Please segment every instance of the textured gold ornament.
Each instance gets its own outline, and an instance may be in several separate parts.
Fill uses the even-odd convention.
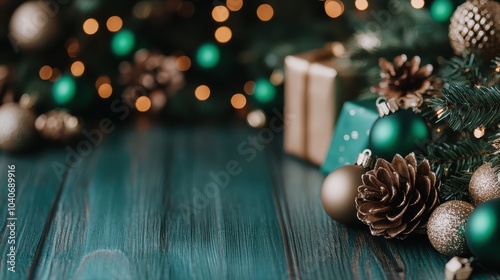
[[[492,58],[499,54],[500,46],[500,3],[489,0],[473,0],[464,3],[458,7],[451,18],[449,29],[449,37],[452,47],[457,54],[462,55],[464,52],[469,53],[473,50],[479,50],[488,58]]]
[[[442,254],[449,256],[466,256],[471,254],[467,246],[465,234],[467,219],[474,209],[473,205],[467,202],[458,200],[452,200],[442,204],[435,209],[431,215],[427,224],[427,231],[428,237],[433,247]]]
[[[20,107],[17,103],[6,103],[0,107],[0,149],[10,152],[18,152],[29,147],[33,142],[36,135],[36,131],[34,126],[35,120],[35,116],[31,110]]]
[[[498,176],[495,174],[494,170],[489,163],[487,163],[479,167],[474,173],[469,184],[469,191],[472,201],[476,206],[488,200],[496,198],[500,198],[500,184]]]

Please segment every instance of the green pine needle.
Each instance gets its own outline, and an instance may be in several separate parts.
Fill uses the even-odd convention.
[[[439,192],[441,200],[441,202],[444,202],[452,200],[462,200],[470,202],[470,197],[468,189],[472,174],[473,173],[467,172],[459,172],[451,176],[444,181]]]

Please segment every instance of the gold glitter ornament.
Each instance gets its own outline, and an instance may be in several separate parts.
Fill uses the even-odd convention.
[[[449,37],[452,47],[456,54],[461,55],[465,52],[469,53],[474,50],[479,50],[488,58],[493,58],[499,54],[500,46],[500,16],[500,3],[489,0],[469,0],[458,7],[454,13],[450,20],[449,33]]]
[[[473,204],[477,206],[478,205],[488,200],[496,198],[500,198],[500,184],[499,179],[494,170],[488,162],[479,167],[474,173],[471,178],[469,185],[469,191]]]
[[[19,103],[7,103],[0,106],[0,150],[4,150],[8,152],[19,152],[30,147],[32,145],[37,134],[34,125],[36,117],[31,109],[34,104],[34,99],[24,94]]]
[[[471,254],[467,246],[465,234],[467,219],[474,209],[473,205],[467,202],[458,200],[452,200],[442,204],[435,209],[431,215],[427,224],[427,235],[433,247],[442,254],[449,256],[467,256]]]

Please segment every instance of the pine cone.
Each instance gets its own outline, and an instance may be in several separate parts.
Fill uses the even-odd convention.
[[[369,226],[372,235],[388,238],[404,239],[417,228],[425,224],[433,210],[438,204],[438,190],[440,182],[432,171],[429,163],[426,159],[417,166],[416,156],[412,153],[404,158],[397,154],[390,163],[383,159],[378,159],[374,168],[362,176],[363,185],[358,188],[359,193],[356,199],[357,215],[359,220]]]
[[[406,55],[402,54],[394,59],[394,65],[384,58],[380,58],[379,63],[381,70],[381,80],[378,86],[372,87],[372,90],[377,92],[388,99],[393,98],[397,99],[418,93],[422,94],[431,86],[431,75],[433,70],[433,66],[429,64],[420,68],[421,59],[417,55],[408,61]]]

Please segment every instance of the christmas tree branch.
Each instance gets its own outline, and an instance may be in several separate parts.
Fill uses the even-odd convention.
[[[441,202],[452,200],[459,200],[470,201],[469,193],[468,189],[469,185],[472,175],[472,173],[468,172],[458,172],[448,178],[442,183],[441,188],[439,192],[441,200]]]
[[[481,73],[480,68],[482,63],[480,59],[476,54],[470,54],[463,58],[461,57],[454,57],[446,61],[444,67],[440,70],[440,75],[445,83],[450,83],[464,85],[481,85],[485,84],[486,80]]]
[[[468,130],[472,130],[478,127],[485,127],[495,125],[500,123],[500,88],[496,87],[479,87],[461,86],[457,84],[451,84],[442,88],[442,97],[432,99],[430,106],[438,112],[439,116],[438,121],[447,120],[451,128],[458,131]]]

